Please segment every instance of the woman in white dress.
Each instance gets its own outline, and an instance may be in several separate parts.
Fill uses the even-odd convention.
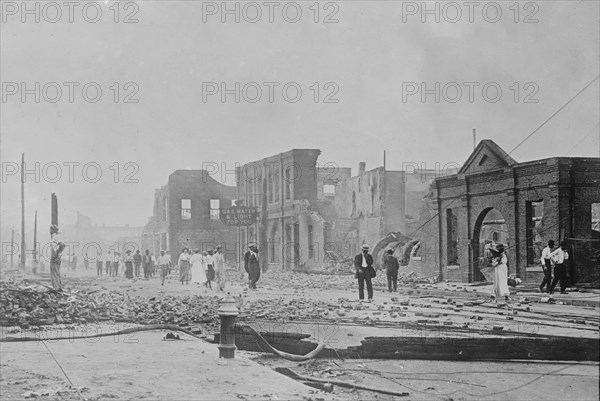
[[[507,281],[508,281],[508,269],[507,264],[508,260],[504,250],[504,246],[501,242],[490,248],[492,256],[491,262],[493,269],[493,285],[491,295],[492,300],[495,300],[504,296],[506,302],[508,302],[510,293]]]
[[[206,282],[206,278],[203,265],[203,258],[200,253],[199,249],[195,249],[193,254],[190,259],[191,269],[191,283],[202,283]]]
[[[190,255],[189,250],[187,247],[182,250],[182,252],[179,257],[178,262],[180,274],[180,280],[182,284],[189,284],[190,278],[190,261],[189,263]]]

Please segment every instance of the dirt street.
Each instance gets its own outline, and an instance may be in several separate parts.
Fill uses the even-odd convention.
[[[2,356],[0,389],[3,399],[99,400],[104,399],[299,399],[392,400],[398,396],[348,388],[334,384],[332,393],[325,393],[271,370],[283,367],[303,376],[367,386],[402,394],[404,399],[477,400],[598,400],[598,362],[580,361],[443,361],[379,359],[322,358],[301,362],[287,361],[271,354],[238,350],[234,361],[219,360],[217,346],[182,334],[180,340],[164,340],[167,331],[142,332],[125,335],[115,334],[119,329],[138,326],[143,303],[173,303],[180,298],[212,306],[202,314],[216,319],[218,301],[225,293],[195,285],[181,285],[173,274],[162,287],[158,278],[128,280],[124,278],[94,277],[91,271],[66,272],[66,287],[76,300],[78,291],[123,300],[123,316],[134,317],[133,322],[126,319],[81,322],[74,318],[63,323],[43,326],[2,327],[2,338],[36,335],[40,338],[67,337],[104,332],[112,335],[94,339],[1,343]],[[231,273],[226,289],[234,298],[240,310],[239,322],[263,329],[308,335],[307,341],[325,342],[328,347],[339,349],[358,345],[369,336],[413,335],[403,328],[420,323],[415,332],[426,339],[432,324],[446,327],[448,336],[465,337],[459,329],[468,324],[475,333],[501,325],[507,331],[519,330],[525,335],[539,335],[550,332],[554,335],[598,339],[598,294],[590,292],[555,298],[553,303],[540,302],[541,295],[518,289],[507,306],[485,302],[487,287],[448,283],[405,282],[397,293],[387,293],[381,276],[376,278],[374,303],[357,303],[356,283],[351,275],[336,276],[267,272],[262,277],[255,291],[248,290],[243,276]],[[219,327],[213,322],[194,323],[208,340]],[[45,285],[44,277],[21,276],[11,278],[29,285]],[[577,299],[589,306],[567,305]],[[161,317],[171,319],[169,312]]]

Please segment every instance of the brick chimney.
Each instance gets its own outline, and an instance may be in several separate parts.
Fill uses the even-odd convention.
[[[359,162],[359,166],[358,171],[359,175],[361,175],[365,173],[366,167],[366,162]]]

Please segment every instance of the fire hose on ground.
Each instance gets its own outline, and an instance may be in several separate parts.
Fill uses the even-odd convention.
[[[143,331],[165,330],[178,331],[195,338],[208,342],[204,337],[202,337],[176,325],[164,324],[158,324],[124,329],[116,332],[99,333],[90,335],[81,335],[65,337],[40,338],[35,336],[17,337],[10,337],[0,338],[0,342],[19,342],[44,341],[71,340],[130,334]],[[305,355],[296,355],[277,350],[266,341],[260,334],[250,327],[247,328],[262,341],[271,352],[285,359],[298,362],[308,360],[317,356],[324,348],[325,344],[321,342],[313,351]]]

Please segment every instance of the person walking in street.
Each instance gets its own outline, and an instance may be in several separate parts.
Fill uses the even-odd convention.
[[[190,259],[191,271],[191,282],[196,284],[202,283],[202,284],[206,283],[206,276],[203,265],[203,255],[201,254],[199,249],[195,249],[193,254]]]
[[[133,279],[133,260],[134,262],[133,256],[131,250],[127,250],[124,258],[125,270],[125,277],[129,279]]]
[[[202,253],[202,268],[204,272],[204,276],[203,276],[205,280],[204,282],[204,286],[208,288],[209,283],[208,276],[208,252],[204,251]]]
[[[555,265],[555,271],[554,278],[548,292],[552,294],[558,282],[560,282],[560,294],[567,294],[566,290],[568,281],[567,276],[567,272],[566,263],[569,258],[568,252],[567,251],[568,247],[566,242],[562,241],[559,248],[551,253],[550,256],[554,261]]]
[[[214,257],[214,253],[212,249],[208,249],[208,254],[206,257],[206,263],[207,269],[206,271],[208,286],[211,290],[212,288],[212,283],[215,279],[215,271],[214,266],[215,262]]]
[[[386,273],[388,286],[388,292],[397,291],[397,284],[399,264],[397,258],[393,254],[395,249],[391,248],[386,251],[386,255],[384,257],[384,265],[386,269]]]
[[[490,244],[491,260],[491,265],[493,269],[493,285],[491,293],[491,298],[494,302],[499,298],[504,297],[507,303],[509,300],[510,291],[508,285],[508,269],[507,264],[508,260],[505,251],[503,243],[497,243],[495,244]]]
[[[77,266],[78,260],[78,259],[75,253],[72,253],[70,260],[71,268],[74,272],[75,271]]]
[[[139,250],[139,248],[133,256],[134,267],[134,271],[135,277],[140,277],[140,268],[142,260],[142,256]]]
[[[371,302],[373,298],[373,289],[371,280],[375,275],[375,271],[373,267],[373,258],[371,254],[369,254],[369,245],[363,244],[361,253],[355,256],[354,260],[355,272],[355,276],[358,280],[359,292],[359,300],[364,300],[364,293],[365,281],[367,288],[368,302]]]
[[[250,244],[248,250],[244,256],[244,266],[249,278],[249,289],[256,289],[256,282],[259,280],[261,271],[260,267],[258,249],[254,244]]]
[[[149,250],[145,250],[145,253],[143,257],[142,264],[143,264],[144,278],[148,279],[151,276],[151,272],[152,258]]]
[[[170,252],[167,250],[166,252],[165,250],[165,255],[168,259],[167,274],[171,275],[172,264]]]
[[[99,256],[98,256],[96,261],[97,275],[98,276],[102,276],[103,268],[103,262],[101,257]]]
[[[113,257],[112,252],[113,251],[109,250],[105,259],[105,275],[108,276],[112,276],[112,267]]]
[[[112,275],[113,277],[117,277],[118,276],[118,272],[120,259],[120,255],[119,253],[115,251],[113,255],[112,271]]]
[[[214,266],[216,275],[216,279],[219,291],[224,291],[225,281],[225,261],[224,256],[222,252],[222,246],[218,245],[216,248],[216,252],[213,256],[214,258]]]
[[[160,269],[161,281],[161,285],[164,285],[165,279],[168,273],[168,267],[170,260],[170,258],[166,255],[164,250],[161,250],[160,254],[161,254],[158,258],[156,264],[157,264],[159,269]]]
[[[179,257],[178,262],[180,277],[181,284],[189,284],[190,278],[190,257],[189,248],[185,247],[182,251]]]
[[[51,250],[50,267],[51,281],[54,291],[62,291],[62,285],[60,272],[60,268],[62,260],[62,253],[66,246],[58,237],[58,227],[54,224],[50,226],[51,242]]]
[[[553,251],[555,243],[553,240],[549,240],[547,246],[543,249],[540,261],[541,261],[542,267],[544,274],[544,278],[542,282],[539,287],[539,292],[544,292],[544,285],[546,288],[545,292],[549,292],[551,284],[552,278],[552,267],[554,262],[550,255]]]

